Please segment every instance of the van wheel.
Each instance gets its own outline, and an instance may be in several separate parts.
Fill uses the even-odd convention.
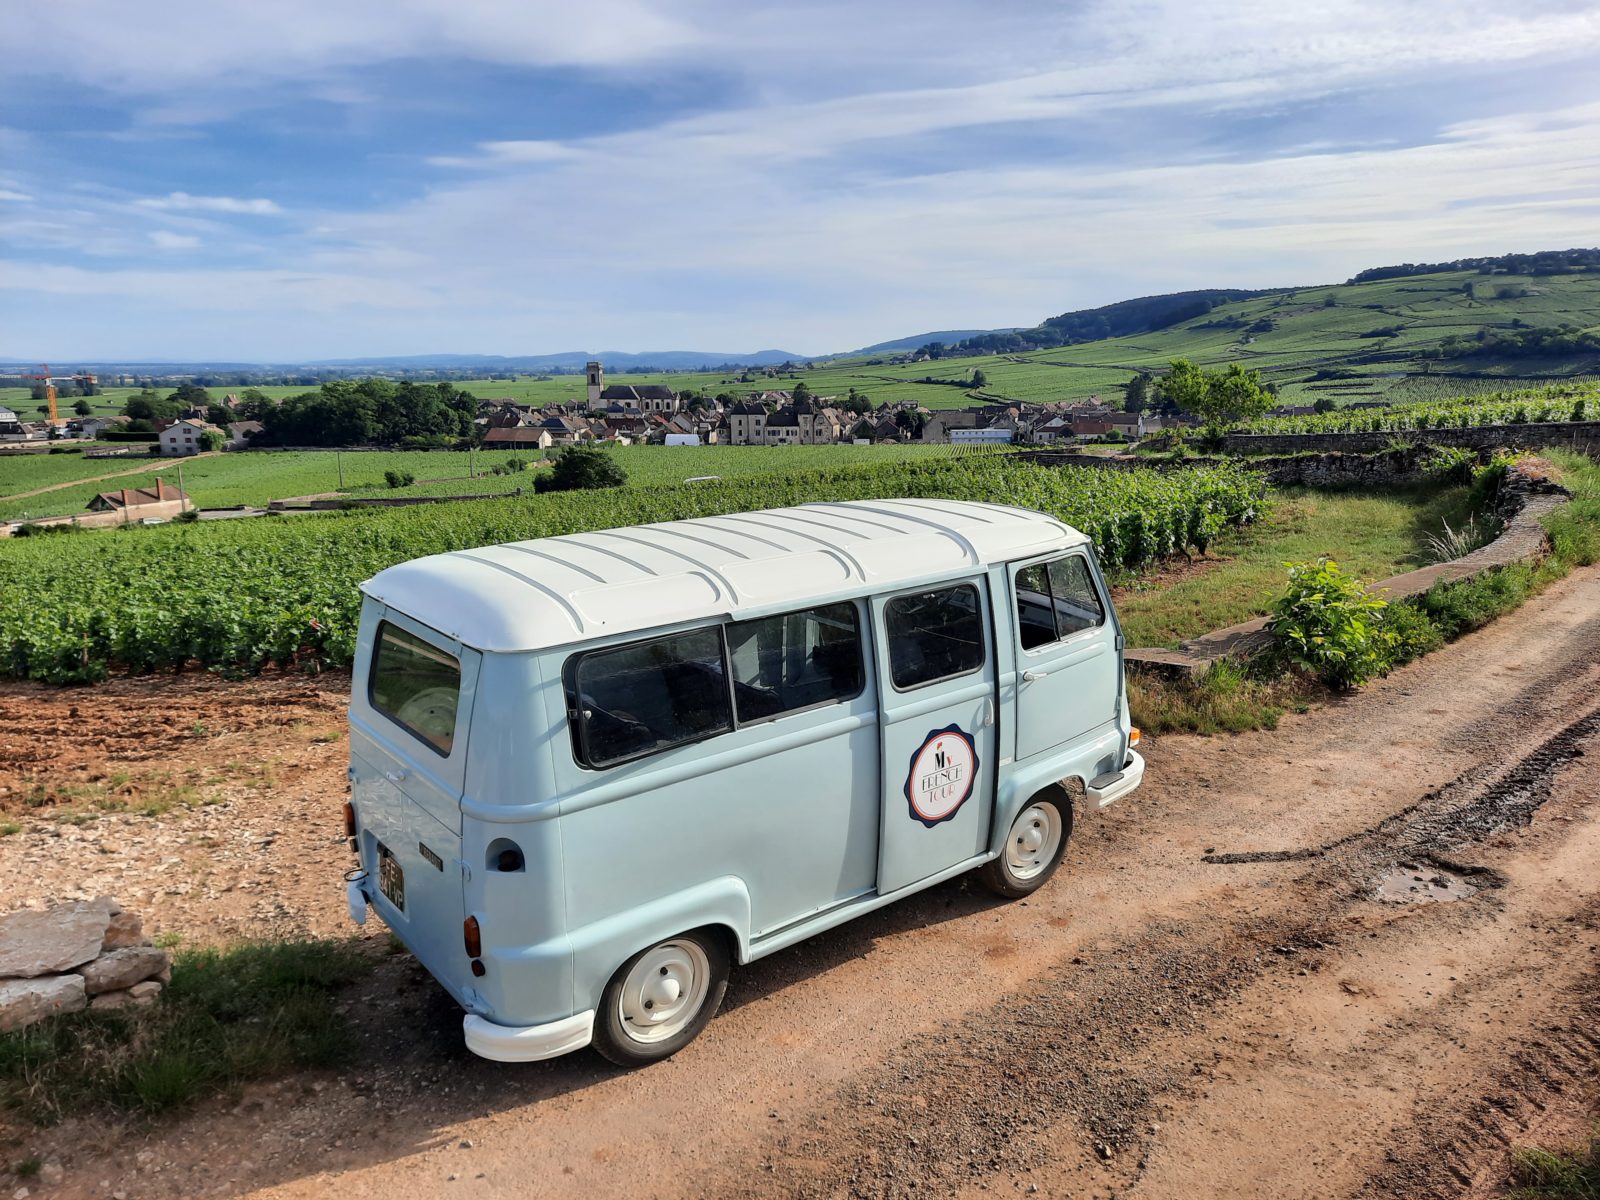
[[[1063,855],[1072,825],[1071,801],[1062,789],[1051,788],[1034,796],[1013,821],[1000,854],[977,871],[979,880],[992,891],[1005,898],[1025,897],[1040,888],[1055,871]]]
[[[719,1008],[726,991],[730,968],[728,951],[722,938],[713,933],[701,931],[681,934],[643,950],[623,964],[609,982],[602,997],[600,1019],[596,1022],[593,1043],[597,1051],[612,1062],[625,1067],[643,1066],[669,1057],[698,1036]]]

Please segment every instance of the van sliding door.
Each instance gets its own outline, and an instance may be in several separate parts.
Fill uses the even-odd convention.
[[[996,679],[987,580],[979,577],[874,599],[873,612],[879,686],[882,792],[878,892],[896,891],[983,852],[989,840],[998,747]]]

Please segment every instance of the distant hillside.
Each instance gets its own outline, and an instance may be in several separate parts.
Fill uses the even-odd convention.
[[[1269,294],[1266,290],[1228,289],[1205,289],[1131,299],[1091,309],[1077,310],[1051,317],[1032,328],[985,332],[962,339],[958,344],[948,347],[944,353],[1012,353],[1051,348],[1156,331],[1206,314],[1219,304]]]
[[[808,361],[808,356],[780,350],[764,350],[751,353],[735,353],[664,350],[634,353],[615,351],[575,351],[536,355],[512,356],[440,354],[395,357],[322,360],[302,365],[381,370],[387,367],[410,369],[425,367],[455,371],[481,371],[487,373],[571,371],[582,371],[588,361],[599,360],[609,371],[709,370],[732,366],[769,366]]]
[[[854,357],[876,354],[912,351],[931,343],[955,344],[980,336],[1012,333],[1012,328],[981,330],[950,330],[930,332],[867,346],[835,357]]]
[[[850,361],[823,364],[802,375],[817,394],[867,393],[874,399],[914,400],[936,410],[997,401],[1047,402],[1091,399],[1120,405],[1126,384],[1135,374],[1164,372],[1173,358],[1183,357],[1213,367],[1235,362],[1261,373],[1286,403],[1368,403],[1429,399],[1534,386],[1555,380],[1600,377],[1600,251],[1579,250],[1468,259],[1439,271],[1419,263],[1372,269],[1345,283],[1255,292],[1204,291],[1146,298],[1053,317],[1035,329],[1049,331],[1054,344],[1019,350],[1037,330],[1016,330],[1012,336],[977,335],[942,351],[938,360],[899,364]],[[1090,337],[1104,328],[1114,336]],[[970,384],[980,370],[982,385]]]

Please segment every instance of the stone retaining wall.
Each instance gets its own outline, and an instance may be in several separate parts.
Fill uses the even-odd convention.
[[[58,905],[43,909],[22,909],[0,917],[0,1032],[13,1031],[54,1015],[91,1009],[102,1009],[153,1003],[171,977],[169,953],[144,938],[141,919],[105,897],[91,901]]]
[[[1068,466],[1123,470],[1147,468],[1167,470],[1232,463],[1261,472],[1272,485],[1283,486],[1333,487],[1376,487],[1415,483],[1433,477],[1432,463],[1438,456],[1435,448],[1427,443],[1393,448],[1384,447],[1374,454],[1337,451],[1257,458],[1242,463],[1237,459],[1198,456],[1182,459],[1151,459],[1132,455],[1100,456],[1047,451],[1023,455],[1028,461],[1045,466]]]
[[[1569,448],[1600,458],[1600,421],[1550,422],[1402,431],[1295,434],[1230,433],[1224,436],[1222,450],[1227,454],[1272,455],[1337,451],[1367,453],[1382,450],[1399,441],[1485,450],[1506,447],[1537,449],[1550,447]]]

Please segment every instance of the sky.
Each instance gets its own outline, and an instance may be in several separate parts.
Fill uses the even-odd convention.
[[[1600,7],[1592,3],[1227,0],[1042,1],[494,0],[78,0],[6,7],[11,55],[0,82],[0,357],[13,360],[309,362],[328,358],[439,353],[529,354],[582,350],[830,353],[930,330],[1029,325],[1063,311],[1192,287],[1301,285],[1341,280],[1368,266],[1600,243]]]

